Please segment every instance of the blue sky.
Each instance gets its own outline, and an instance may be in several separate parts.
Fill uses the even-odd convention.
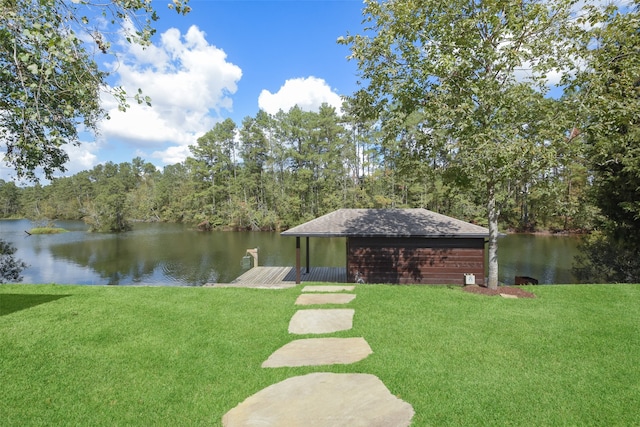
[[[105,70],[111,70],[110,85],[123,87],[133,95],[139,87],[152,98],[152,108],[132,103],[127,113],[119,113],[111,95],[103,95],[103,105],[112,117],[100,124],[100,135],[83,134],[80,147],[66,147],[70,158],[65,175],[70,175],[108,161],[123,162],[138,156],[160,167],[182,161],[189,153],[188,146],[217,122],[231,117],[239,127],[245,116],[254,116],[261,108],[274,114],[279,109],[287,110],[296,104],[307,110],[315,110],[323,101],[339,107],[341,95],[350,95],[356,88],[356,63],[347,61],[348,48],[335,42],[339,36],[361,31],[362,0],[278,0],[190,0],[191,13],[181,16],[166,8],[167,0],[153,1],[161,19],[155,25],[157,30],[152,46],[144,50],[127,44],[119,34],[113,34],[111,40],[118,56],[98,56],[97,60]],[[0,168],[0,178],[9,179],[15,174],[3,164]]]
[[[122,85],[131,93],[139,87],[152,98],[153,108],[134,106],[125,114],[112,110],[112,119],[104,123],[100,137],[85,146],[96,151],[80,153],[87,162],[128,161],[136,155],[159,166],[181,162],[189,153],[188,146],[217,122],[231,117],[239,127],[244,116],[254,116],[261,108],[271,113],[288,109],[297,104],[308,110],[316,109],[323,101],[338,106],[342,95],[352,94],[356,86],[356,63],[347,61],[348,49],[336,43],[338,36],[361,29],[363,3],[358,0],[336,1],[245,1],[191,0],[192,11],[187,16],[180,16],[164,7],[165,3],[159,0],[155,6],[160,14],[153,46],[142,52],[125,45],[113,78],[114,84]],[[104,104],[109,109],[115,107],[107,100]],[[80,169],[87,167],[80,162]]]
[[[160,168],[183,161],[190,154],[188,146],[195,144],[198,138],[220,121],[231,117],[239,127],[244,117],[253,116],[261,109],[274,114],[280,109],[287,111],[296,104],[306,110],[316,110],[323,101],[339,108],[342,95],[351,95],[357,88],[357,63],[346,61],[350,49],[336,43],[337,38],[348,33],[362,33],[362,0],[190,0],[191,12],[183,17],[165,7],[170,0],[152,0],[160,16],[152,45],[145,50],[125,42],[121,33],[108,34],[116,55],[97,55],[96,59],[103,69],[111,72],[110,85],[123,87],[132,95],[140,88],[152,98],[152,107],[137,105],[134,101],[126,113],[119,112],[112,96],[105,93],[102,99],[103,108],[110,113],[111,119],[100,122],[100,135],[83,133],[81,146],[66,146],[70,159],[66,166],[68,176],[108,161],[125,162],[138,156]],[[16,175],[12,169],[0,162],[0,179],[12,179]],[[629,0],[617,0],[622,5]]]

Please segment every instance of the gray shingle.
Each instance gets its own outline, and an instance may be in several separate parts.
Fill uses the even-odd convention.
[[[487,228],[476,225],[424,209],[341,209],[285,231],[280,235],[287,236],[312,237],[438,237],[475,238],[488,237],[489,233]]]

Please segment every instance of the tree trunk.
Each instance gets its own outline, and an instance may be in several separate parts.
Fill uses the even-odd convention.
[[[215,184],[215,173],[213,172],[212,171],[211,175],[212,205],[212,213],[211,211],[212,218],[215,214],[216,208],[216,203]]]
[[[488,250],[489,254],[488,265],[489,269],[488,274],[488,281],[487,286],[491,289],[497,289],[498,285],[498,221],[499,211],[496,205],[495,185],[492,181],[487,184],[488,188],[488,205],[489,239]]]

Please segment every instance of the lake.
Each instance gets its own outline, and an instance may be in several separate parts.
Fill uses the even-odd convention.
[[[259,248],[259,264],[266,266],[295,266],[295,237],[281,237],[278,233],[264,232],[201,232],[182,224],[135,223],[132,232],[117,234],[89,233],[85,224],[78,221],[56,221],[56,225],[70,231],[62,234],[28,236],[25,232],[39,224],[28,220],[0,220],[0,238],[13,244],[17,249],[15,256],[30,265],[23,272],[23,283],[45,283],[103,285],[154,285],[199,286],[205,283],[228,283],[247,270],[241,262],[248,248]],[[515,275],[535,277],[542,283],[577,283],[571,269],[579,240],[575,237],[515,234],[502,237],[499,243],[500,281],[512,285]],[[310,242],[311,266],[345,267],[346,261],[345,238],[311,238]]]

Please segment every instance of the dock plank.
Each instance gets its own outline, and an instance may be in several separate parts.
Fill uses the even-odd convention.
[[[272,267],[261,266],[250,269],[230,283],[225,283],[207,284],[204,286],[215,287],[255,287],[286,288],[295,286],[296,272],[294,267]],[[306,269],[302,269],[301,274],[301,282],[317,282],[346,283],[346,269],[343,267],[314,267],[306,274]]]

